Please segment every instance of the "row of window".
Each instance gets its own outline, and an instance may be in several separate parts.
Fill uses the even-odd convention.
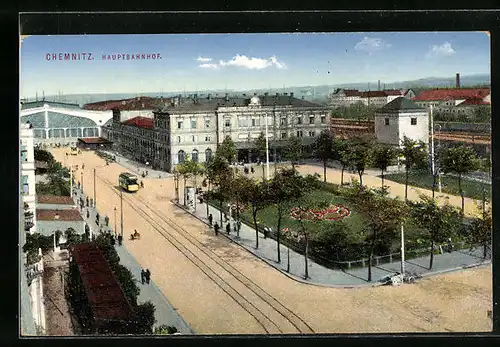
[[[247,115],[242,117],[238,117],[238,126],[243,127],[254,126],[260,126],[260,117],[253,117],[250,119]],[[190,129],[198,129],[198,120],[194,119],[190,119]],[[231,118],[224,118],[224,127],[231,127]],[[184,129],[184,120],[177,120],[177,129]],[[204,128],[209,129],[211,125],[210,119],[204,119]],[[287,117],[280,117],[280,125],[287,125]],[[296,124],[303,124],[303,116],[297,116],[296,119]],[[315,124],[315,115],[309,115],[309,124]],[[322,115],[320,118],[320,124],[326,124],[326,116]],[[268,125],[272,125],[272,118],[268,116]]]
[[[21,161],[24,162],[28,161],[28,155],[27,146],[25,145],[21,145]]]
[[[48,134],[45,129],[34,129],[34,138],[44,138],[42,139],[50,138],[65,138],[88,137],[97,137],[99,133],[98,128],[70,128],[66,129],[48,129]]]
[[[22,178],[22,183],[23,189],[22,194],[25,195],[29,195],[30,193],[29,185],[28,181],[28,177],[27,175],[23,175]]]
[[[192,143],[196,143],[198,140],[198,136],[196,135],[191,135],[191,141]],[[212,141],[212,137],[211,135],[208,135],[204,136],[204,141],[206,142],[210,142]],[[177,143],[187,142],[189,141],[183,141],[184,138],[181,136],[177,136]]]
[[[410,124],[413,125],[417,125],[417,118],[411,118],[410,120]],[[385,124],[387,127],[390,123],[390,118],[385,118]]]
[[[186,159],[186,155],[185,151],[181,150],[177,153],[178,159],[178,163],[180,164],[184,163]],[[191,153],[191,159],[194,163],[199,161],[198,150],[194,149]],[[209,148],[205,150],[205,161],[209,161],[212,157],[212,150]]]
[[[297,132],[296,130],[296,137],[298,138],[302,138],[303,136],[303,132],[302,130],[298,130]],[[316,136],[316,132],[314,131],[308,131],[308,136],[310,137],[314,137]],[[285,132],[284,131],[281,135],[281,138],[284,139],[287,137],[287,133]]]

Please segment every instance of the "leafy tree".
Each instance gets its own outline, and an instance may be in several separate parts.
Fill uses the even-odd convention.
[[[487,123],[491,122],[491,108],[488,104],[488,106],[477,106],[474,108],[473,115],[474,122],[481,123]]]
[[[419,196],[421,200],[416,202],[408,202],[411,209],[410,213],[416,225],[426,230],[427,230],[431,248],[429,269],[432,269],[434,256],[434,245],[437,243],[444,242],[453,236],[455,231],[459,229],[461,223],[460,219],[460,215],[454,206],[447,204],[440,206],[438,205],[436,200],[423,194]]]
[[[276,238],[277,244],[278,262],[281,263],[280,248],[280,238],[282,217],[289,208],[293,202],[302,197],[308,190],[304,183],[304,178],[298,174],[296,170],[292,168],[293,169],[283,169],[277,172],[269,184],[271,202],[276,206],[277,212],[277,229]]]
[[[341,165],[341,185],[344,186],[344,173],[345,169],[351,165],[352,159],[352,153],[350,143],[348,140],[335,138],[334,137],[332,147],[332,158],[338,161]]]
[[[372,153],[373,165],[377,168],[381,170],[382,188],[384,187],[384,173],[390,165],[394,162],[397,157],[398,152],[394,147],[387,145],[381,144],[377,144],[374,148]]]
[[[247,194],[246,190],[247,184],[247,176],[237,175],[231,182],[229,189],[229,198],[236,206],[235,216],[234,217],[235,221],[240,221],[240,211],[244,204],[247,199]],[[238,234],[239,236],[239,229]]]
[[[415,167],[422,167],[426,164],[427,160],[427,152],[425,143],[421,141],[417,142],[405,136],[402,142],[402,146],[400,150],[400,154],[404,157],[405,173],[405,200],[407,200],[409,173],[410,170]]]
[[[363,138],[356,138],[351,141],[350,158],[351,163],[356,170],[359,176],[360,180],[360,186],[363,187],[362,177],[366,167],[371,164],[372,158],[372,149],[371,151],[372,144],[367,140]]]
[[[302,156],[302,151],[303,149],[301,140],[297,137],[293,135],[287,139],[287,145],[284,152],[284,155],[286,159],[291,161],[292,165],[292,168],[295,169],[295,166],[299,161]]]
[[[333,158],[333,138],[331,133],[327,130],[321,132],[320,136],[316,140],[314,146],[314,153],[315,157],[323,162],[324,175],[324,181],[326,184],[326,174],[327,164],[328,160]]]
[[[407,214],[407,208],[405,204],[397,198],[390,198],[373,189],[366,189],[360,191],[357,199],[359,212],[365,217],[367,230],[367,234],[365,239],[368,247],[368,254],[369,258],[368,267],[368,281],[372,281],[372,271],[373,257],[376,246],[384,240],[391,240],[395,238],[397,228],[403,221]]]
[[[220,213],[220,218],[222,222],[222,207],[223,203],[228,197],[230,190],[230,185],[233,173],[226,158],[219,154],[221,153],[216,153],[215,157],[210,162],[207,168],[206,172],[207,178],[216,189],[213,188],[209,191],[205,193],[205,198],[208,200],[214,199],[219,201]],[[207,208],[207,215],[208,213],[208,206]]]
[[[34,150],[34,160],[36,161],[40,161],[45,162],[49,165],[53,164],[55,161],[55,159],[53,155],[48,151],[35,147]]]
[[[186,206],[187,198],[187,189],[186,191],[187,180],[192,177],[193,164],[189,157],[186,157],[183,163],[177,165],[176,167],[177,171],[179,174],[183,179],[184,183],[183,188],[184,188],[183,197],[183,205]]]
[[[462,216],[464,213],[464,193],[462,187],[462,176],[479,168],[479,161],[474,151],[471,147],[467,147],[461,144],[460,146],[448,148],[444,150],[441,156],[441,164],[442,170],[445,174],[450,173],[455,173],[458,177],[458,186],[462,201],[461,210]]]
[[[174,176],[174,183],[175,195],[177,203],[179,202],[179,183],[180,179],[182,176],[180,172],[178,171],[177,167],[175,167],[172,172]]]
[[[255,229],[256,233],[256,249],[259,245],[258,238],[258,227],[257,216],[258,212],[262,210],[269,205],[272,201],[270,195],[269,183],[266,181],[259,183],[243,175],[240,182],[240,186],[246,194],[245,202],[251,206],[251,211]]]
[[[479,207],[482,209],[481,217],[475,217],[471,222],[468,228],[468,236],[467,238],[471,245],[480,244],[483,248],[483,260],[487,257],[489,248],[491,250],[492,242],[492,213],[491,206],[486,207],[486,201],[482,201]]]
[[[216,151],[216,155],[217,154],[223,158],[225,158],[229,164],[233,163],[235,160],[237,152],[236,146],[235,144],[229,135],[228,135],[218,147]]]
[[[167,335],[174,334],[178,332],[177,328],[174,326],[160,325],[162,326],[156,327],[154,333],[158,335]]]
[[[155,316],[156,307],[149,301],[144,303],[135,307],[134,311],[136,318],[136,324],[137,322],[136,329],[137,333],[142,334],[149,334],[153,333],[153,327],[156,321]]]

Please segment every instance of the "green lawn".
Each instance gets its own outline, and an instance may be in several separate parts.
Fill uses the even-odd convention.
[[[482,199],[482,192],[484,187],[486,198],[491,201],[491,185],[466,179],[462,179],[462,188],[464,192],[464,196],[475,199],[480,200]],[[432,190],[433,178],[431,174],[426,172],[417,172],[411,173],[410,171],[408,183],[411,186]],[[459,196],[458,181],[457,177],[441,175],[442,192]],[[399,183],[405,184],[405,173],[388,174],[383,177],[385,179]],[[436,192],[438,191],[436,182]]]

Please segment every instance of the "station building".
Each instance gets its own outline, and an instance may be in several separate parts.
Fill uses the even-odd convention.
[[[21,123],[25,124],[30,123],[33,130],[35,145],[39,145],[43,147],[62,146],[75,146],[78,138],[85,137],[99,137],[101,134],[101,126],[107,122],[112,116],[112,111],[100,111],[84,110],[77,104],[62,103],[42,100],[41,101],[25,102],[21,104],[20,117]]]
[[[226,95],[225,97],[212,97],[210,94],[203,98],[199,98],[195,95],[189,98],[179,96],[171,99],[167,105],[151,112],[151,114],[124,120],[119,109],[113,110],[113,119],[102,127],[102,136],[112,142],[116,150],[136,160],[150,163],[154,168],[170,171],[189,156],[193,161],[204,162],[213,156],[218,146],[228,136],[235,142],[238,152],[238,161],[252,162],[256,160],[257,155],[253,150],[255,141],[267,126],[271,160],[279,159],[288,138],[293,135],[301,139],[304,146],[312,144],[322,131],[329,129],[329,108],[301,99],[295,98],[293,93],[270,95],[266,93],[261,95],[235,97]]]

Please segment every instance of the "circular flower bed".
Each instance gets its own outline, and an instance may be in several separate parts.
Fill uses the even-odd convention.
[[[291,217],[296,220],[325,220],[334,221],[342,219],[350,215],[350,210],[346,207],[342,205],[333,205],[323,210],[303,210],[298,207],[293,208],[290,213]]]

